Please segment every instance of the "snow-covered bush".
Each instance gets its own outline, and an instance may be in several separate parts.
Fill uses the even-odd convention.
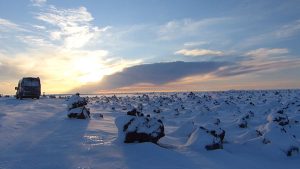
[[[164,126],[161,120],[156,118],[153,118],[149,116],[136,116],[134,117],[126,115],[127,116],[121,116],[117,118],[115,122],[118,129],[119,134],[118,139],[125,143],[144,142],[150,142],[157,143],[158,140],[165,135],[164,130]]]
[[[86,106],[88,102],[86,98],[80,97],[79,93],[75,93],[77,94],[71,96],[67,101],[68,111],[68,117],[71,118],[83,119],[90,118],[90,113],[89,109],[84,106]]]

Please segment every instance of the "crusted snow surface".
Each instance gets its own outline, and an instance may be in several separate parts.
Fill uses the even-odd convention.
[[[89,96],[88,106],[92,117],[97,117],[103,113],[103,118],[92,118],[88,120],[72,120],[66,117],[65,112],[69,108],[65,100],[58,97],[42,97],[38,100],[26,99],[20,100],[10,97],[0,97],[0,168],[10,169],[21,168],[39,168],[48,169],[55,168],[61,169],[71,168],[85,169],[100,168],[127,169],[152,168],[196,169],[200,168],[221,169],[233,168],[258,169],[270,168],[275,169],[298,169],[300,165],[299,145],[300,139],[300,90],[263,90],[261,91],[236,91],[214,92],[174,93],[153,93],[105,96]],[[118,141],[119,137],[118,128],[133,117],[125,114],[134,108],[138,108],[144,115],[150,114],[151,118],[161,119],[164,125],[165,136],[160,139],[158,144],[148,143],[138,143],[128,144]],[[222,134],[223,130],[225,131],[221,149],[207,150],[205,146],[214,142],[221,142],[220,138],[213,136]],[[141,128],[140,131],[148,131],[148,128]],[[75,95],[74,100],[78,99]]]

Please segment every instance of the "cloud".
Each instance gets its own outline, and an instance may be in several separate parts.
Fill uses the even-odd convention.
[[[64,47],[69,49],[74,48],[80,48],[84,46],[88,43],[93,39],[97,38],[101,32],[105,32],[109,27],[100,28],[91,24],[94,19],[91,14],[87,10],[85,7],[82,7],[70,9],[60,9],[53,6],[49,6],[48,8],[37,14],[36,18],[49,24],[55,27],[49,29],[49,38],[54,41],[62,41]]]
[[[33,6],[41,7],[42,6],[45,4],[46,4],[47,0],[31,0]]]
[[[143,64],[130,67],[126,68],[122,71],[111,75],[105,76],[99,83],[87,85],[73,90],[73,92],[78,91],[88,93],[94,93],[100,90],[107,90],[120,88],[143,83],[158,85],[169,83],[191,75],[202,75],[211,73],[217,70],[221,67],[230,64],[226,62],[185,62],[179,61],[181,62],[170,62],[147,64]]]
[[[178,54],[188,56],[199,56],[212,55],[219,56],[224,55],[224,52],[220,51],[213,50],[203,49],[196,49],[190,50],[186,49],[182,49],[175,52],[175,54]]]
[[[15,80],[22,76],[22,71],[20,71],[20,70],[10,66],[10,65],[7,64],[7,62],[2,60],[0,63],[0,70],[1,74],[0,78],[0,82],[7,81]]]
[[[163,25],[159,27],[158,35],[160,40],[172,40],[177,38],[190,36],[199,34],[199,31],[208,26],[219,24],[230,20],[233,18],[225,17],[221,17],[217,18],[208,18],[200,20],[197,20],[187,19],[170,21]]]
[[[5,41],[1,40],[2,49],[0,49],[0,73],[1,71],[0,84],[4,81],[10,80],[10,86],[6,86],[4,90],[10,93],[14,93],[13,89],[14,81],[18,81],[19,78],[26,76],[37,76],[41,77],[43,85],[42,86],[44,92],[51,93],[63,93],[75,87],[101,80],[105,75],[109,75],[122,70],[126,67],[132,66],[141,63],[141,59],[124,59],[117,55],[110,53],[109,51],[98,46],[91,47],[90,44],[103,39],[98,37],[111,28],[108,26],[101,28],[92,24],[94,18],[88,10],[84,7],[67,9],[57,8],[44,2],[40,1],[43,5],[38,5],[38,12],[34,14],[36,20],[43,21],[36,24],[26,24],[18,25],[8,20],[0,18],[0,34],[2,29],[10,32],[0,35]],[[15,31],[27,26],[28,31],[24,32]]]
[[[235,48],[247,48],[253,46],[257,46],[268,43],[276,41],[281,41],[286,39],[287,38],[299,35],[300,31],[300,20],[296,20],[287,24],[279,26],[275,29],[272,30],[268,32],[264,32],[261,34],[256,35],[251,37],[247,37],[244,41],[239,43]]]
[[[45,39],[45,38],[37,36],[31,35],[16,35],[16,39],[17,38],[22,42],[31,47],[37,48],[38,47],[52,48],[55,47],[54,44],[53,44]]]
[[[192,42],[188,42],[184,43],[184,46],[188,47],[192,47],[206,45],[210,43],[206,41],[194,41]]]
[[[274,56],[281,55],[289,53],[289,50],[285,48],[271,48],[273,49],[265,48],[261,48],[253,50],[252,50],[244,54],[247,56],[258,57],[263,57]]]
[[[294,60],[288,60],[274,61],[258,63],[250,63],[252,62],[246,63],[240,63],[239,65],[235,65],[226,67],[224,67],[215,72],[214,71],[214,75],[221,77],[234,76],[247,74],[255,72],[266,71],[272,71],[286,68],[299,67],[300,63],[300,59],[296,59]]]
[[[39,25],[32,25],[32,27],[38,30],[45,30],[47,28],[45,26]]]
[[[286,48],[260,48],[258,49],[252,50],[245,53],[244,56],[250,56],[251,59],[249,59],[243,60],[236,64],[236,65],[224,67],[214,73],[218,76],[234,76],[252,73],[254,72],[271,71],[276,71],[282,69],[290,68],[295,67],[299,67],[300,63],[300,59],[297,59],[286,55],[290,51]]]
[[[25,29],[21,28],[20,25],[17,24],[12,22],[13,21],[10,21],[6,19],[0,18],[0,32],[4,32],[15,31],[25,31]]]
[[[3,54],[0,53],[0,66],[1,76],[0,81],[3,79],[15,79],[16,81],[23,76],[38,76],[42,79],[44,91],[49,92],[57,92],[62,93],[74,88],[85,84],[91,82],[99,81],[104,75],[108,75],[120,71],[126,67],[139,63],[138,61],[125,60],[118,58],[113,58],[109,57],[108,52],[103,50],[92,51],[57,49],[52,52],[50,48],[49,51],[32,50],[25,53],[20,53],[15,55]]]
[[[300,20],[297,20],[293,22],[282,26],[281,28],[273,33],[276,37],[281,38],[289,37],[294,35],[300,33]]]

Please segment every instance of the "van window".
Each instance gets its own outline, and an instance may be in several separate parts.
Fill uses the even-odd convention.
[[[40,84],[39,80],[35,79],[24,79],[23,82],[23,86],[29,86],[36,87],[40,86]]]

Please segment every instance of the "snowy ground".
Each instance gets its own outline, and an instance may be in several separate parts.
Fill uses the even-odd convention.
[[[300,155],[293,151],[292,156],[287,156],[287,151],[292,147],[300,147],[300,90],[283,90],[279,91],[238,91],[197,93],[193,96],[186,93],[170,93],[126,96],[118,97],[106,97],[102,96],[91,98],[88,106],[91,111],[91,120],[67,119],[65,99],[43,98],[39,100],[7,98],[0,98],[0,168],[10,169],[57,168],[73,168],[77,169],[104,168],[121,169],[134,168],[188,169],[192,168],[219,169],[240,168],[247,169],[284,168],[295,169],[300,167]],[[166,136],[159,141],[159,145],[148,143],[140,143],[126,144],[116,141],[118,133],[115,123],[115,118],[123,114],[139,104],[143,104],[143,113],[160,118],[164,123]],[[212,141],[210,136],[202,132],[200,127],[210,128],[211,126],[224,129],[226,133],[223,149],[208,151],[204,148],[205,144]],[[99,113],[103,114],[104,118],[99,118]]]

